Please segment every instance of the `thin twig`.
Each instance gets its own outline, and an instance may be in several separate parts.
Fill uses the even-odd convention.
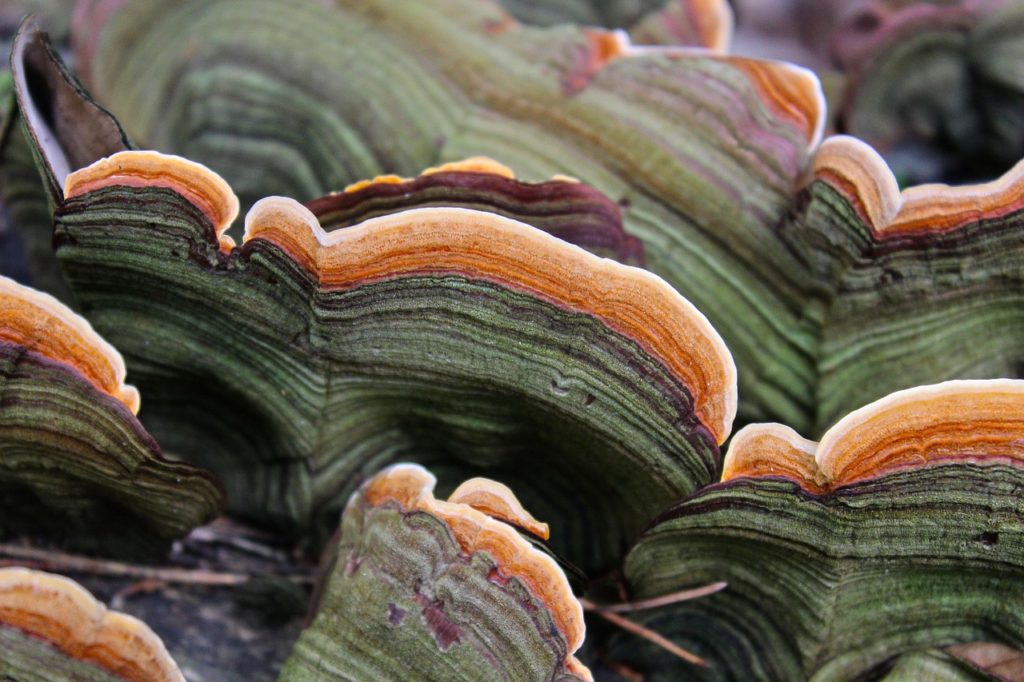
[[[0,557],[7,557],[18,561],[17,566],[30,562],[38,568],[149,580],[171,583],[217,586],[235,586],[244,584],[253,578],[270,576],[277,577],[299,584],[313,583],[312,576],[279,576],[272,574],[253,575],[249,574],[217,572],[203,569],[189,569],[174,567],[155,567],[84,557],[61,552],[34,548],[0,544]],[[0,565],[15,565],[16,562],[0,560]]]
[[[585,609],[623,629],[644,639],[662,648],[672,654],[692,664],[707,667],[708,665],[705,660],[681,647],[659,634],[628,619],[613,612],[605,611],[588,600],[581,598],[580,602]]]
[[[230,547],[248,554],[272,561],[282,561],[287,560],[287,552],[269,547],[255,541],[238,536],[233,536],[219,532],[213,526],[204,526],[193,530],[185,539],[183,543],[194,542],[205,544],[219,544]]]
[[[717,582],[700,587],[676,592],[658,597],[645,600],[605,605],[595,605],[594,610],[604,612],[622,613],[650,609],[673,604],[702,597],[719,592],[727,587],[728,583],[724,582]]]
[[[220,516],[213,521],[202,528],[208,528],[215,532],[230,536],[238,536],[245,537],[256,540],[273,541],[278,538],[276,535],[264,529],[253,526],[235,519],[224,516]]]
[[[160,581],[144,579],[145,580],[135,581],[114,593],[110,600],[109,606],[115,610],[123,610],[127,599],[132,597],[138,594],[156,591],[163,588],[166,584]]]

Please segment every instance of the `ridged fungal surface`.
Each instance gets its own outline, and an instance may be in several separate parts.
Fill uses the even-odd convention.
[[[125,127],[86,94],[30,24],[14,44],[11,76],[0,81],[0,238],[35,250],[43,194],[53,210],[53,248],[84,319],[45,295],[0,278],[0,531],[44,530],[129,551],[180,536],[217,513],[224,485],[231,514],[315,543],[348,498],[327,581],[282,679],[590,679],[575,655],[584,640],[583,614],[562,566],[599,602],[621,597],[635,603],[592,606],[612,622],[621,611],[648,627],[647,640],[599,629],[588,653],[610,670],[657,679],[966,679],[1018,668],[1024,628],[1024,382],[1024,352],[1024,160],[989,183],[900,187],[896,175],[871,146],[850,136],[828,136],[820,81],[794,65],[722,55],[732,18],[725,1],[506,3],[529,26],[490,1],[79,0],[74,20],[76,67]],[[949,144],[963,179],[993,158],[1016,161],[1022,152],[1021,5],[1003,0],[882,2],[838,27],[861,30],[834,47],[850,79],[839,121],[896,156]],[[0,570],[0,676],[181,679],[142,625],[113,616],[58,578]],[[117,345],[146,397],[145,424],[169,452],[168,460],[136,416],[140,394],[125,383],[126,362],[89,324]],[[652,644],[662,635],[710,662],[694,668]],[[702,600],[674,601],[684,589],[704,582],[728,586]],[[558,23],[578,10],[618,31]],[[42,172],[42,192],[25,175],[30,156]],[[746,425],[720,454],[737,418]],[[126,129],[152,151],[134,151]],[[641,48],[630,39],[678,44]]]
[[[310,625],[300,638],[280,677],[281,681],[375,679],[434,680],[592,680],[590,673],[573,655],[584,640],[583,611],[556,561],[521,536],[539,523],[524,511],[507,487],[482,478],[469,481],[445,502],[432,496],[436,479],[421,466],[400,464],[387,468],[368,481],[350,500],[343,515],[337,554]]]
[[[0,387],[4,398],[0,418],[0,477],[5,493],[0,527],[8,531],[41,525],[80,545],[94,540],[128,554],[182,536],[192,528],[211,519],[218,511],[222,494],[210,476],[184,463],[168,461],[136,417],[140,396],[134,387],[124,383],[125,369],[121,355],[94,332],[88,322],[47,295],[0,277]]]
[[[1019,649],[1024,643],[1024,508],[1019,491],[1024,483],[1024,381],[953,381],[896,393],[847,415],[816,444],[779,425],[750,425],[734,435],[727,455],[723,480],[671,508],[646,532],[626,560],[625,575],[637,598],[655,597],[701,581],[724,580],[729,588],[710,597],[646,614],[644,623],[710,660],[712,668],[699,672],[706,679],[797,679],[844,680],[883,670],[895,657],[920,649],[986,641]],[[693,672],[656,655],[641,664],[659,680]],[[621,644],[619,655],[643,659],[634,642]]]
[[[131,616],[108,610],[76,582],[62,576],[20,568],[1,568],[0,573],[0,677],[21,682],[186,682],[184,677],[159,638],[148,626]]]
[[[381,172],[415,173],[424,166],[483,153],[530,179],[569,173],[620,204],[626,234],[643,245],[643,265],[661,276],[706,314],[727,342],[739,369],[741,422],[777,420],[814,436],[845,413],[895,390],[951,379],[1020,376],[1021,290],[1020,171],[1014,168],[993,184],[957,190],[932,186],[912,188],[901,198],[893,175],[871,148],[844,137],[819,144],[826,117],[819,82],[810,72],[790,65],[673,48],[632,47],[623,34],[518,25],[494,4],[451,0],[423,5],[395,2],[278,5],[221,0],[203,3],[81,3],[74,46],[86,79],[140,141],[208,163],[230,180],[246,205],[264,194],[279,193],[305,199]],[[343,64],[345,79],[318,78]],[[185,33],[191,41],[167,39]]]
[[[672,501],[715,479],[719,470],[718,445],[728,436],[736,407],[735,367],[723,343],[702,314],[657,276],[601,258],[506,215],[529,216],[538,193],[500,193],[511,181],[495,175],[496,196],[519,202],[499,213],[462,207],[405,207],[326,233],[313,213],[293,200],[271,196],[251,208],[240,246],[224,233],[236,207],[234,194],[214,172],[177,157],[130,151],[116,154],[67,176],[64,202],[57,212],[56,239],[68,279],[97,327],[115,339],[147,397],[147,423],[166,449],[212,469],[225,485],[232,511],[302,530],[320,510],[330,512],[361,480],[390,461],[409,459],[433,466],[444,481],[483,473],[509,484],[561,530],[555,545],[589,570],[608,568],[647,522]],[[379,179],[352,193],[375,193],[388,182]],[[448,170],[435,175],[452,183],[461,174]],[[582,203],[581,216],[590,218],[592,203]],[[337,205],[338,195],[317,205]]]
[[[371,218],[414,208],[441,207],[458,207],[486,211],[524,222],[594,253],[628,264],[644,265],[643,244],[624,230],[619,207],[601,192],[570,177],[557,176],[546,182],[530,183],[517,180],[510,168],[486,157],[474,157],[428,169],[415,178],[387,175],[356,183],[306,204],[327,232],[350,226]]]
[[[785,357],[800,354],[784,328],[796,322],[786,287],[765,286],[770,260],[789,261],[788,250],[771,239],[771,228],[784,214],[822,123],[820,96],[813,74],[789,65],[675,51],[633,49],[622,36],[564,26],[547,29],[517,25],[500,7],[488,3],[449,1],[427,6],[396,2],[353,3],[329,8],[314,2],[296,3],[283,14],[280,3],[224,2],[168,5],[148,2],[80,8],[75,54],[86,81],[140,143],[201,161],[229,179],[245,206],[270,193],[308,199],[382,172],[413,175],[425,167],[485,153],[530,181],[567,173],[595,187],[623,207],[627,233],[645,244],[644,262],[715,319],[751,383],[744,391],[753,405],[780,404],[777,387],[764,385],[764,375],[778,371],[780,382],[801,382],[789,369],[769,370],[762,344]],[[202,46],[203,60],[180,44],[160,45],[158,60],[117,48],[121,34],[150,34],[151,38],[133,42],[141,48],[158,43],[162,34],[190,34]],[[259,35],[280,35],[280,25],[303,38],[294,46],[275,39],[255,50]],[[774,312],[739,315],[724,313],[732,304]],[[336,72],[343,63],[346,78],[307,80],[313,73]],[[302,126],[292,125],[299,104],[309,107]],[[184,135],[184,121],[203,134]],[[798,386],[792,394],[806,398],[806,386]],[[134,69],[150,63],[145,77]]]
[[[78,374],[99,392],[115,399],[134,415],[140,408],[140,396],[134,386],[124,384],[126,371],[123,360],[118,352],[98,335],[87,321],[50,296],[3,277],[0,281],[0,342],[21,352],[34,353],[66,366],[69,371]]]
[[[813,179],[805,190],[798,221],[787,229],[789,243],[802,250],[809,266],[830,288],[829,294],[806,309],[806,316],[818,319],[817,370],[815,397],[818,431],[832,424],[845,413],[897,390],[956,378],[979,379],[1021,376],[1024,358],[1016,341],[1024,331],[1024,161],[989,183],[962,186],[922,185],[901,190],[882,159],[868,146],[852,137],[838,136],[827,139],[814,159]],[[799,422],[784,422],[800,431]]]

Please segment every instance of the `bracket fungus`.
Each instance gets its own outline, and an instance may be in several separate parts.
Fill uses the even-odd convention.
[[[57,251],[68,281],[94,325],[119,345],[147,397],[146,425],[169,451],[212,469],[224,484],[232,511],[302,531],[322,512],[330,515],[358,482],[389,461],[409,459],[431,465],[445,481],[485,473],[504,480],[561,528],[555,547],[587,570],[610,569],[638,531],[666,505],[717,477],[719,444],[728,436],[736,407],[735,365],[720,338],[701,313],[663,281],[646,271],[600,258],[535,228],[493,212],[446,206],[412,208],[397,200],[391,212],[327,233],[308,209],[291,199],[268,197],[250,209],[240,246],[225,234],[238,204],[229,187],[214,172],[186,160],[153,152],[123,151],[68,174],[55,218]],[[504,192],[506,178],[493,196],[522,203],[503,208],[505,214],[529,216],[537,191]],[[554,189],[586,199],[578,209],[585,220],[604,204],[564,180]],[[380,180],[353,190],[352,195],[385,197]],[[448,168],[421,186],[460,175]],[[313,205],[337,206],[337,195]]]
[[[818,415],[816,432],[848,411],[897,390],[956,378],[981,379],[1021,376],[1024,360],[1018,340],[1024,329],[1024,161],[993,182],[966,186],[924,185],[899,190],[892,173],[873,149],[854,138],[838,135],[825,141],[815,158],[812,180],[806,189],[800,220],[790,228],[789,242],[802,250],[822,281],[832,281],[826,305],[809,307],[807,315],[818,318],[817,385],[814,394]]]
[[[573,656],[584,640],[583,610],[556,561],[519,535],[538,531],[538,523],[524,510],[507,487],[482,478],[466,482],[446,501],[433,498],[436,479],[421,466],[400,464],[389,467],[366,482],[350,500],[343,515],[337,554],[310,626],[303,633],[282,672],[280,682],[345,679],[469,680],[591,680],[590,672]]]
[[[634,247],[599,194],[564,177],[536,185],[517,182],[497,163],[479,159],[433,169],[417,179],[377,178],[311,204],[340,225],[353,216],[371,219],[327,233],[309,210],[291,199],[266,197],[248,212],[240,246],[226,233],[239,204],[230,188],[216,173],[180,157],[131,150],[115,122],[72,83],[50,85],[83,101],[72,109],[97,120],[110,147],[122,149],[83,166],[82,148],[43,144],[40,129],[33,135],[56,202],[55,245],[68,282],[93,324],[117,344],[147,397],[146,424],[168,451],[209,467],[225,485],[230,511],[299,531],[336,513],[347,493],[381,466],[401,458],[431,465],[444,482],[484,473],[504,480],[561,529],[555,548],[587,571],[612,569],[631,539],[666,505],[717,477],[720,444],[728,436],[736,408],[735,366],[720,338],[701,313],[659,278],[645,271],[605,260],[513,218],[574,230],[580,241],[625,253]],[[17,92],[23,110],[32,111],[53,100],[24,82]],[[15,48],[25,55],[46,48],[39,35],[25,29]],[[412,195],[388,195],[391,185]],[[29,116],[29,127],[48,118]],[[50,68],[48,78],[66,75]]]
[[[137,138],[156,148],[186,155],[223,172],[247,204],[268,193],[308,198],[380,171],[409,173],[433,163],[482,153],[500,160],[526,178],[568,172],[620,203],[626,234],[642,242],[644,263],[706,313],[728,345],[739,368],[741,422],[779,420],[805,433],[819,434],[846,411],[899,389],[951,379],[1020,376],[1021,248],[1020,207],[1012,201],[973,203],[996,186],[958,192],[933,186],[909,191],[939,200],[915,236],[882,231],[897,185],[891,172],[871,148],[840,137],[819,145],[826,118],[820,84],[812,73],[789,64],[718,55],[699,50],[631,46],[625,37],[564,26],[545,28],[519,25],[493,3],[444,0],[426,6],[382,0],[327,7],[312,2],[289,5],[231,0],[173,5],[146,0],[114,5],[81,2],[74,43],[84,77]],[[1000,182],[1006,196],[1021,197],[1020,172],[1011,170]],[[298,39],[256,44],[255,36],[275,34],[284,26]],[[317,78],[343,63],[345,79]],[[336,46],[369,43],[376,49],[339,51]],[[191,41],[167,40],[185,33]]]
[[[148,146],[202,162],[227,178],[246,206],[271,193],[308,199],[382,172],[411,174],[426,166],[482,154],[500,160],[528,180],[569,172],[621,204],[628,234],[644,242],[644,263],[710,316],[740,364],[747,419],[803,413],[808,392],[806,368],[789,369],[789,362],[807,352],[786,328],[799,322],[790,284],[772,285],[778,272],[799,273],[802,267],[773,235],[774,226],[784,215],[824,123],[820,89],[812,74],[795,66],[684,50],[633,48],[624,37],[566,26],[542,28],[517,25],[496,3],[449,0],[424,5],[379,0],[326,7],[317,2],[275,3],[220,1],[170,5],[145,1],[112,5],[81,2],[73,41],[80,72],[100,100],[119,116],[132,137]],[[300,39],[295,45],[275,39],[256,48],[254,36],[279,35],[282,26]],[[310,80],[311,74],[333,73],[344,63],[346,77]],[[162,44],[161,35],[192,35],[192,40]],[[376,49],[336,52],[337,45],[364,45]],[[126,46],[123,35],[148,36]]]
[[[984,640],[1020,649],[1024,641],[1024,511],[1019,491],[1024,483],[1024,380],[955,381],[898,392],[856,411],[839,421],[817,445],[780,425],[749,425],[735,435],[726,458],[724,480],[699,492],[663,514],[630,551],[625,564],[626,578],[639,599],[666,593],[708,577],[729,582],[729,589],[704,599],[650,613],[644,623],[712,661],[706,679],[853,679],[885,668],[896,656],[916,650]],[[672,679],[671,662],[645,661],[659,671],[651,679]]]
[[[146,348],[118,333],[124,352],[192,369],[196,382],[231,376],[216,396],[221,420],[228,409],[259,412],[268,431],[242,451],[223,441],[222,452],[234,455],[222,476],[245,512],[286,504],[298,519],[331,501],[342,487],[387,459],[410,455],[447,471],[497,471],[551,509],[553,491],[590,496],[591,522],[605,528],[606,541],[574,548],[573,558],[604,561],[669,500],[712,479],[716,470],[717,444],[727,436],[734,408],[734,371],[727,351],[701,315],[661,281],[641,271],[596,258],[528,226],[489,213],[453,208],[417,209],[380,217],[326,235],[310,212],[292,200],[268,198],[249,211],[244,245],[222,257],[198,220],[176,250],[183,256],[168,260],[165,245],[152,245],[152,289],[133,289],[120,311],[107,305],[96,323],[114,332],[128,310],[139,323],[135,296],[175,309],[184,296],[210,302],[182,321],[156,310],[146,318]],[[89,210],[126,205],[116,180],[106,188],[74,197],[58,220],[79,248],[110,254],[110,275],[118,272],[117,253],[103,245],[106,233],[89,231]],[[150,230],[151,213],[129,214],[118,219],[124,230]],[[590,535],[579,516],[557,512],[579,539]],[[240,328],[225,336],[221,318],[238,326],[238,300],[250,300]],[[196,262],[188,254],[205,240],[216,261]],[[160,396],[176,387],[140,368],[139,382],[156,379]],[[86,282],[68,270],[84,302],[92,299]],[[537,482],[530,462],[544,463],[550,474]],[[614,493],[604,484],[610,471],[620,471]],[[208,451],[217,449],[216,432],[205,432]],[[293,476],[289,490],[273,488]],[[200,359],[186,347],[203,348]]]
[[[30,255],[48,238],[82,318],[47,296],[0,277],[0,533],[46,527],[132,552],[179,536],[216,513],[225,491],[230,515],[268,525],[276,542],[317,541],[348,501],[312,614],[281,678],[585,679],[583,608],[647,642],[595,627],[586,654],[613,670],[661,679],[878,679],[929,674],[970,677],[1019,660],[1024,631],[1024,380],[1024,355],[1024,161],[983,185],[901,187],[875,149],[850,136],[824,136],[827,120],[820,80],[794,64],[722,55],[732,18],[725,0],[504,2],[537,24],[580,8],[617,29],[522,25],[494,0],[180,0],[77,0],[72,40],[78,67],[103,106],[86,93],[29,20],[18,33],[0,89],[0,232],[3,273],[25,264],[5,244],[28,246],[31,277],[51,266]],[[949,137],[959,151],[1016,159],[1022,153],[1021,4],[1007,0],[876,1],[860,34],[836,46],[853,78],[843,122],[878,127],[883,152]],[[67,678],[181,679],[143,626],[110,614],[58,578],[0,570],[0,645],[16,652],[0,671],[28,677],[51,662]],[[298,595],[298,574],[268,575]],[[630,37],[700,46],[633,46]],[[748,424],[720,457],[736,418]],[[109,641],[143,643],[143,653],[125,653]],[[912,84],[895,75],[927,62]],[[29,179],[29,159],[42,172],[42,190]],[[43,198],[54,231],[41,233]]]
[[[159,638],[148,626],[131,616],[108,610],[76,582],[62,576],[20,568],[0,568],[0,677],[21,682],[186,682],[184,677]]]
[[[4,397],[0,418],[0,481],[4,489],[0,501],[0,530],[5,531],[45,523],[61,529],[71,542],[83,545],[95,541],[128,554],[157,543],[167,543],[212,518],[218,511],[222,495],[210,476],[189,465],[164,459],[158,446],[135,417],[140,397],[134,387],[124,384],[125,369],[121,355],[94,332],[89,323],[49,296],[0,277],[0,388]]]
[[[485,157],[475,157],[464,161],[452,162],[428,169],[413,179],[390,175],[355,183],[345,189],[311,201],[307,205],[326,232],[357,224],[367,219],[413,208],[440,207],[457,207],[481,210],[518,220],[592,252],[628,264],[643,265],[643,245],[639,240],[625,233],[618,206],[604,195],[591,187],[566,176],[557,176],[546,182],[530,183],[517,180],[510,168]]]

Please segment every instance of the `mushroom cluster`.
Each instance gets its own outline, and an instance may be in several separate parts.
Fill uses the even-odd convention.
[[[961,171],[984,157],[1018,160],[1020,110],[1019,9],[996,1],[882,2],[866,13],[831,11],[825,36],[846,70],[841,117],[830,123],[819,77],[791,63],[727,54],[734,13],[723,0],[636,2],[209,0],[76,0],[70,38],[73,71],[30,18],[13,39],[10,73],[0,77],[0,542],[17,537],[116,560],[167,561],[221,513],[290,547],[281,561],[319,567],[305,626],[287,657],[265,672],[282,680],[677,680],[1024,679],[1024,160],[975,185],[904,185],[869,139],[888,155],[919,132],[925,146],[948,134]],[[165,644],[142,622],[106,609],[70,579],[9,566],[0,546],[0,677],[18,680],[182,680],[190,671],[186,637]],[[911,63],[948,75],[967,62],[987,76],[976,99],[901,86]]]

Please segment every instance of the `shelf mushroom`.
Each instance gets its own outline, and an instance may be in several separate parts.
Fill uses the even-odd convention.
[[[227,233],[240,204],[230,186],[209,168],[180,157],[130,149],[118,125],[69,79],[39,35],[25,27],[17,41],[15,67],[19,96],[57,204],[55,243],[67,279],[95,327],[115,341],[147,398],[146,425],[167,451],[211,469],[226,488],[229,511],[298,533],[332,523],[346,496],[378,469],[397,460],[431,465],[443,484],[484,473],[506,482],[556,527],[555,549],[589,572],[613,569],[633,537],[665,506],[717,477],[720,445],[728,436],[736,408],[736,372],[731,356],[703,314],[654,274],[597,256],[519,220],[535,218],[548,227],[598,225],[590,234],[616,236],[617,222],[597,193],[564,177],[535,185],[516,182],[497,162],[475,159],[431,171],[417,179],[377,178],[311,204],[340,225],[328,233],[310,210],[292,199],[266,196],[248,211],[240,244]],[[85,150],[66,137],[68,119],[46,108],[57,105],[79,111],[106,133]],[[345,211],[366,212],[358,225],[346,224]],[[392,184],[411,190],[411,196],[387,194]],[[32,90],[42,82],[60,97]],[[432,198],[436,190],[448,197],[441,206]],[[587,504],[565,505],[574,496]]]
[[[99,328],[115,335],[148,399],[148,425],[171,452],[189,452],[194,441],[203,443],[203,462],[225,483],[232,510],[302,530],[318,513],[336,514],[341,496],[390,460],[411,459],[433,466],[445,481],[486,473],[507,482],[562,529],[558,549],[588,569],[609,569],[631,538],[667,504],[716,477],[719,445],[728,435],[735,410],[735,370],[728,352],[704,316],[660,279],[645,271],[600,258],[525,224],[495,213],[456,207],[429,207],[400,210],[326,233],[310,210],[291,199],[270,196],[249,210],[242,245],[224,234],[236,204],[228,186],[209,170],[180,158],[126,150],[68,175],[57,227],[68,275]],[[583,515],[559,501],[567,495],[590,499]],[[96,306],[90,304],[117,281],[134,282]],[[87,272],[78,267],[75,253],[95,255]]]
[[[569,173],[621,205],[625,234],[643,244],[643,266],[658,274],[706,314],[726,342],[739,369],[740,422],[779,421],[815,437],[848,411],[897,390],[945,380],[1020,377],[1024,246],[1020,202],[995,198],[1023,196],[1020,167],[995,182],[960,191],[936,185],[907,189],[906,203],[926,196],[937,208],[913,235],[884,229],[899,191],[895,176],[870,147],[840,137],[820,145],[826,117],[820,82],[810,72],[790,64],[714,54],[708,51],[634,46],[622,35],[562,25],[546,28],[518,24],[493,2],[446,0],[425,5],[380,1],[334,5],[223,0],[178,6],[146,0],[116,7],[82,1],[74,35],[84,79],[143,143],[206,163],[229,180],[245,206],[267,195],[282,194],[306,200],[380,172],[413,174],[426,166],[484,153],[529,179]],[[992,26],[1005,40],[992,50],[1012,54],[1011,30]],[[337,46],[372,42],[376,49],[348,53]],[[344,63],[344,78],[320,78]],[[279,40],[280,26],[301,40]],[[118,40],[123,35],[147,36],[142,40]],[[194,41],[172,40],[186,32]]]
[[[413,208],[440,207],[459,207],[486,211],[521,221],[591,252],[628,264],[643,265],[643,244],[624,232],[619,207],[602,193],[569,177],[557,176],[546,182],[530,183],[516,179],[511,169],[487,157],[474,157],[427,169],[414,179],[390,175],[354,183],[341,192],[334,192],[306,204],[326,232],[357,224],[367,219]]]
[[[582,608],[557,562],[521,535],[545,536],[548,530],[524,510],[508,487],[486,479],[467,480],[446,501],[434,498],[435,477],[418,465],[397,464],[373,476],[352,498],[345,509],[335,557],[310,625],[303,633],[280,675],[281,682],[342,679],[471,680],[490,679],[553,680],[592,680],[590,672],[573,655],[583,642],[585,631]]]
[[[168,461],[135,416],[140,404],[139,392],[125,382],[125,366],[119,353],[95,333],[88,322],[49,296],[0,277],[0,385],[4,398],[0,416],[0,479],[4,493],[0,528],[9,531],[44,526],[72,544],[85,545],[97,541],[112,552],[138,555],[161,548],[217,515],[223,496],[210,474],[184,463]]]
[[[185,678],[159,638],[149,627],[132,616],[108,610],[76,582],[63,576],[20,568],[0,568],[0,677],[27,682],[185,682]]]
[[[625,575],[635,597],[642,599],[668,593],[702,580],[724,580],[729,588],[704,599],[644,613],[644,624],[710,660],[709,670],[685,672],[713,680],[739,677],[779,679],[850,679],[883,671],[899,656],[919,650],[984,641],[1019,649],[1024,645],[1024,519],[1020,491],[1024,481],[1024,380],[955,381],[898,392],[844,416],[817,444],[778,424],[750,425],[734,435],[729,448],[722,482],[700,491],[664,513],[645,533],[625,560]],[[682,674],[681,665],[623,639],[609,650],[661,680]]]

